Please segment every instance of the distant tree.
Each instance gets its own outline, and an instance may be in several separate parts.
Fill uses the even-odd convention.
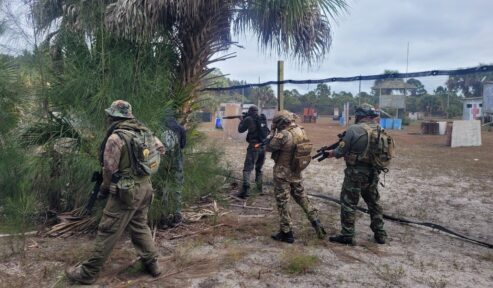
[[[456,92],[462,94],[465,98],[476,97],[480,97],[482,92],[482,81],[493,81],[493,72],[486,73],[479,73],[464,75],[459,75],[449,76],[449,77],[446,83],[447,88],[451,91]]]
[[[419,80],[414,78],[411,78],[406,81],[409,84],[413,85],[418,89],[414,90],[411,90],[411,95],[414,96],[419,96],[423,95],[427,93],[426,89],[425,89],[423,84]]]

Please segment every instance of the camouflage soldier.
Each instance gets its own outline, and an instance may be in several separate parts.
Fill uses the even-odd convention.
[[[293,150],[295,145],[304,141],[309,141],[303,128],[297,125],[294,121],[294,115],[288,111],[284,110],[277,113],[273,120],[269,142],[267,149],[272,152],[272,157],[275,162],[273,169],[274,185],[274,192],[280,217],[280,231],[271,237],[275,240],[290,243],[294,243],[290,211],[288,205],[290,194],[303,210],[316,231],[318,237],[322,239],[326,233],[318,218],[318,212],[311,204],[302,185],[302,178],[301,171],[294,171],[292,166]]]
[[[181,206],[182,208],[182,195],[184,179],[183,168],[183,163],[184,159],[183,154],[183,150],[186,144],[186,131],[184,127],[178,124],[176,119],[170,110],[165,112],[163,132],[161,135],[161,140],[166,149],[167,155],[165,163],[164,172],[170,174],[170,183],[169,187],[164,187],[162,196],[163,204],[166,207],[168,203],[167,200],[169,195],[166,191],[170,191],[174,202],[172,206],[174,209],[174,214],[170,217],[166,217],[169,215],[163,215],[161,223],[175,227],[182,222]]]
[[[328,238],[332,242],[336,242],[344,244],[355,245],[354,237],[355,235],[355,209],[361,196],[367,204],[371,219],[371,228],[374,233],[374,238],[377,243],[381,244],[385,244],[387,235],[384,229],[383,212],[379,202],[379,194],[378,190],[379,176],[380,172],[369,161],[365,161],[360,155],[364,154],[369,144],[368,133],[367,129],[378,129],[379,112],[372,106],[368,104],[364,104],[356,108],[355,115],[355,124],[350,126],[339,145],[335,150],[328,150],[328,157],[344,158],[346,162],[345,176],[340,197],[341,205],[341,234]]]
[[[261,124],[261,115],[259,115],[257,106],[253,105],[249,107],[246,117],[242,118],[238,127],[238,132],[241,133],[248,131],[246,140],[249,144],[247,150],[243,171],[243,182],[242,189],[238,196],[241,198],[245,198],[249,197],[250,181],[250,175],[255,166],[255,181],[258,190],[262,193],[262,169],[265,159],[265,149],[263,143],[268,133],[264,133]]]
[[[129,145],[122,133],[136,133],[142,131],[150,132],[143,124],[135,119],[132,113],[131,105],[127,102],[122,100],[116,100],[106,110],[109,127],[106,137],[102,144],[100,157],[103,167],[103,182],[99,193],[102,198],[108,198],[102,217],[100,221],[93,251],[89,258],[66,271],[66,275],[70,280],[84,284],[92,284],[96,279],[97,275],[125,229],[130,231],[131,240],[147,272],[156,278],[161,272],[157,260],[158,254],[152,238],[150,229],[147,223],[147,215],[153,196],[153,190],[149,176],[139,176],[135,174],[135,160],[130,159],[134,149],[132,145]],[[151,153],[159,151],[159,153],[164,154],[164,148],[160,140],[154,137],[151,142],[154,146]]]

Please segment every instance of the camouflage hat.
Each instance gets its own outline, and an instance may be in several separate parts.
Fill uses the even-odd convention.
[[[356,107],[355,112],[355,116],[370,117],[376,117],[380,116],[380,113],[371,105],[367,103],[365,103],[360,106]]]
[[[295,119],[294,114],[291,112],[287,110],[282,110],[277,112],[272,121],[277,124],[277,123],[281,122],[288,123],[293,122]]]
[[[105,109],[105,111],[109,116],[122,118],[133,119],[134,117],[132,113],[132,109],[131,105],[127,101],[121,100],[117,100],[113,102],[109,108]]]

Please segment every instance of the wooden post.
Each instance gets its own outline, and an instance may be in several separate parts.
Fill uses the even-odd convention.
[[[278,111],[280,111],[284,109],[284,92],[283,94],[284,85],[279,83],[278,83],[277,92],[278,107]],[[278,63],[278,82],[284,81],[284,64],[282,60],[279,60]]]

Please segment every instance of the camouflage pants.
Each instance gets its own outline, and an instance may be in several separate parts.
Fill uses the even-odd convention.
[[[347,236],[354,237],[355,233],[355,208],[359,202],[360,194],[368,206],[371,219],[371,228],[374,233],[381,236],[386,236],[386,233],[384,229],[384,223],[382,215],[383,211],[379,203],[379,194],[378,189],[379,177],[378,173],[371,168],[363,166],[350,166],[345,169],[345,176],[340,197],[341,205],[341,234]]]
[[[158,256],[147,221],[147,216],[149,207],[152,200],[153,190],[150,181],[147,180],[142,183],[135,183],[135,188],[133,192],[133,197],[127,197],[128,201],[124,201],[117,195],[111,194],[103,211],[103,215],[98,226],[98,231],[92,255],[88,259],[81,263],[82,273],[84,277],[93,278],[98,274],[114,247],[126,228],[129,229],[131,240],[141,259],[144,263],[150,263]]]
[[[171,177],[169,177],[170,181],[167,183],[166,187],[162,187],[163,193],[162,197],[163,203],[163,207],[168,207],[169,204],[173,204],[169,208],[173,208],[175,213],[180,213],[182,206],[182,195],[184,182],[183,163],[184,160],[182,151],[178,151],[180,152],[175,155],[171,155],[171,157],[169,160],[169,165],[165,165],[166,169],[165,173],[169,173]],[[173,201],[170,203],[168,199],[171,195]]]
[[[281,178],[274,177],[274,192],[277,206],[280,218],[280,230],[286,233],[291,231],[292,227],[291,216],[289,206],[289,194],[293,197],[296,202],[303,210],[310,222],[314,220],[318,219],[318,210],[313,207],[310,202],[302,185],[300,181],[292,182],[285,179]]]
[[[245,159],[243,171],[243,187],[250,187],[250,176],[253,169],[255,168],[255,181],[258,189],[261,190],[262,186],[262,168],[265,161],[265,148],[261,147],[257,149],[250,144],[247,149],[246,157]]]

